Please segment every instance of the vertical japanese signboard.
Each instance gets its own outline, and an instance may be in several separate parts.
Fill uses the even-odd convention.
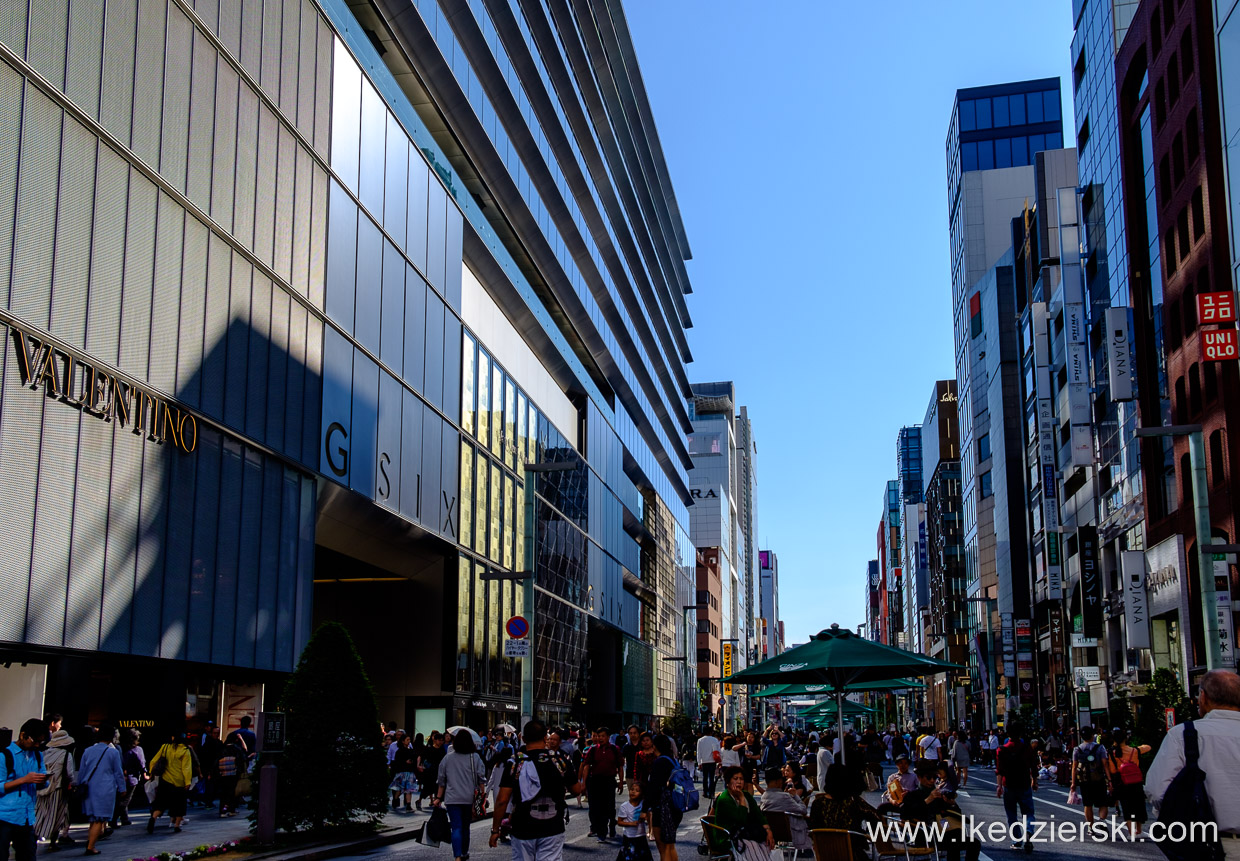
[[[1102,580],[1099,562],[1097,530],[1092,526],[1082,526],[1077,529],[1080,582],[1078,589],[1081,596],[1082,633],[1087,637],[1100,638],[1103,634],[1103,601]]]
[[[733,672],[733,650],[734,644],[725,642],[722,646],[722,671],[725,678],[730,677]],[[729,683],[723,683],[723,696],[731,696],[733,692],[733,686]]]
[[[1235,668],[1236,656],[1234,640],[1233,615],[1231,603],[1229,565],[1224,554],[1213,554],[1213,570],[1216,586],[1215,594],[1219,629],[1221,667],[1228,669]]]
[[[1056,446],[1056,423],[1049,368],[1049,348],[1047,342],[1047,308],[1045,303],[1032,303],[1032,313],[1034,350],[1038,445],[1038,458],[1041,469],[1043,518],[1047,588],[1047,598],[1058,600],[1062,598],[1062,574],[1058,531],[1060,526],[1057,491]]]

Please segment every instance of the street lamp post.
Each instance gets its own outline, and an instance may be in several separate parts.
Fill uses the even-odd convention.
[[[1171,425],[1151,428],[1136,428],[1136,437],[1188,436],[1189,442],[1190,470],[1193,493],[1198,557],[1198,581],[1201,597],[1206,665],[1208,671],[1220,668],[1222,664],[1221,644],[1213,568],[1213,553],[1218,552],[1212,545],[1212,540],[1203,434],[1201,425]]]

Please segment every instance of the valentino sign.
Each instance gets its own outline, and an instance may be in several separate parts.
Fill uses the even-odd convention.
[[[46,396],[107,422],[116,421],[121,427],[131,427],[133,433],[158,443],[168,442],[185,453],[194,452],[198,438],[198,427],[196,417],[164,397],[120,378],[115,373],[97,366],[87,358],[43,341],[10,323],[18,371],[23,385],[35,390],[42,388]]]

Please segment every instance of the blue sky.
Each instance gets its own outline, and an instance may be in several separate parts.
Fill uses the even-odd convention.
[[[944,142],[956,88],[1061,75],[1066,137],[1071,138],[1071,5],[1068,0],[1028,3],[993,0],[935,3],[894,0],[880,4],[787,0],[758,4],[726,0],[627,0],[625,8],[691,247],[692,381],[733,379],[755,425],[758,453],[760,544],[780,555],[781,603],[789,644],[836,622],[852,627],[862,620],[865,562],[874,557],[885,482],[895,476],[895,440],[901,425],[921,423],[935,379],[953,378]]]

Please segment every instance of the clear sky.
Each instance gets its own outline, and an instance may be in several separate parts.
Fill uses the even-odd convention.
[[[945,136],[956,88],[1061,75],[1066,141],[1073,138],[1070,77],[1071,3],[1066,0],[849,3],[842,0],[626,0],[625,8],[693,254],[690,341],[696,360],[688,369],[691,381],[736,380],[739,403],[748,406],[758,445],[759,541],[780,558],[780,602],[789,644],[836,622],[851,627],[862,621],[865,562],[874,557],[886,481],[896,476],[896,431],[923,419],[934,380],[954,378],[946,200]]]

